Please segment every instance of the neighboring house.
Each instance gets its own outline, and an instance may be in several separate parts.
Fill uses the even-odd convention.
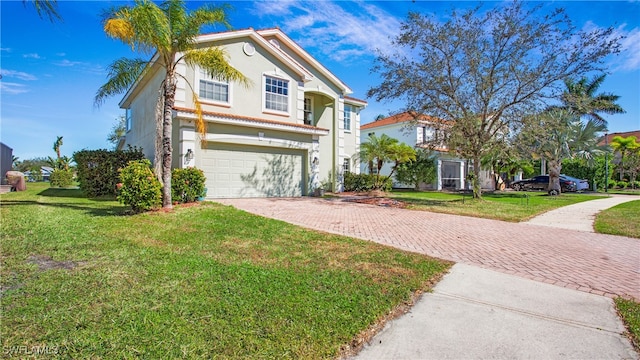
[[[24,174],[27,179],[27,181],[32,182],[37,182],[41,181],[46,182],[50,181],[50,177],[52,172],[53,172],[53,168],[51,167],[45,166],[41,166],[40,171],[39,173],[35,173],[31,171],[26,171]]]
[[[7,184],[5,176],[8,171],[12,170],[13,162],[13,154],[12,151],[14,150],[5,144],[0,142],[0,184]]]
[[[347,96],[353,91],[279,29],[255,30],[241,30],[201,35],[196,40],[202,47],[215,46],[225,50],[230,64],[244,74],[253,84],[248,88],[209,77],[199,69],[183,65],[179,67],[179,74],[188,79],[201,103],[207,130],[206,138],[201,140],[193,124],[196,117],[191,88],[181,78],[178,82],[173,123],[173,157],[172,164],[173,168],[196,167],[203,170],[206,177],[207,197],[214,198],[238,197],[271,197],[308,195],[323,182],[329,190],[342,191],[342,175],[345,170],[359,172],[350,168],[351,158],[359,152],[360,136],[360,112],[368,102]],[[155,112],[158,93],[164,73],[156,66],[134,84],[121,101],[120,106],[126,110],[126,136],[119,149],[128,145],[141,147],[146,157],[153,160],[155,141]]]
[[[451,154],[444,143],[440,143],[440,139],[444,139],[442,132],[434,123],[443,121],[424,115],[418,115],[408,112],[402,113],[361,125],[361,143],[366,142],[369,135],[373,134],[378,137],[383,134],[396,139],[400,142],[418,148],[422,147],[427,148],[426,143],[430,143],[437,160],[437,179],[431,184],[423,184],[422,189],[451,190],[471,189],[471,185],[466,182],[466,175],[473,172],[472,161],[459,158]],[[487,171],[481,171],[481,185],[483,189],[493,189],[494,185]],[[394,187],[401,188],[413,188],[413,184],[404,184],[394,181]],[[381,174],[389,174],[391,170],[391,164],[385,164],[381,170]],[[368,172],[368,164],[360,163],[361,172]]]
[[[601,146],[610,145],[613,138],[617,136],[621,136],[622,138],[626,138],[630,136],[635,136],[638,142],[640,142],[640,130],[636,130],[634,131],[622,132],[612,133],[608,133],[604,135],[606,136],[601,137],[598,143],[598,146]]]

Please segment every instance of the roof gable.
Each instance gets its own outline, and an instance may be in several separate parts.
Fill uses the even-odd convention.
[[[214,46],[217,41],[239,39],[245,37],[249,38],[279,60],[295,73],[300,76],[300,81],[308,82],[314,78],[313,72],[308,69],[281,48],[285,46],[302,59],[313,67],[313,69],[320,73],[339,89],[342,91],[343,95],[351,94],[352,90],[332,73],[279,29],[278,28],[261,30],[256,31],[252,28],[236,30],[215,33],[211,33],[199,35],[196,39],[196,44],[205,44],[210,42]],[[137,88],[146,82],[146,78],[153,76],[154,71],[147,71],[144,77],[137,80],[126,93],[120,103],[121,107],[129,101],[132,94],[136,93]],[[156,52],[150,61],[150,67],[154,67],[158,57]],[[271,41],[267,38],[274,38],[278,40],[277,43]],[[366,102],[359,100],[359,102]]]

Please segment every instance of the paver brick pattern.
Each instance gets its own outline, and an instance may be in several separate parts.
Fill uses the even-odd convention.
[[[621,296],[634,298],[640,301],[640,240],[631,238],[485,219],[377,206],[347,202],[343,199],[303,198],[281,198],[221,199],[216,201],[256,214],[313,229],[372,241],[382,244],[443,259],[479,266],[538,281],[610,297]]]

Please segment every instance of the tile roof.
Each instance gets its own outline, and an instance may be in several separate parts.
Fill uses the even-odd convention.
[[[598,144],[600,146],[606,145],[607,144],[611,144],[611,140],[616,136],[620,136],[624,138],[631,136],[635,136],[637,141],[640,142],[640,130],[636,130],[634,131],[622,132],[612,133],[608,133],[606,136],[606,140],[604,136],[601,138]]]
[[[274,125],[280,125],[304,129],[313,130],[330,131],[327,129],[321,128],[309,125],[303,124],[298,124],[289,122],[277,121],[270,120],[257,118],[253,117],[241,116],[233,114],[229,114],[213,112],[203,111],[202,114],[205,115],[225,118],[229,119],[242,120],[255,123],[260,123]],[[194,109],[178,107],[172,108],[177,111],[186,112],[195,114],[196,112]]]
[[[417,121],[434,122],[448,122],[443,120],[426,115],[421,115],[414,112],[404,112],[395,115],[365,124],[361,126],[361,130],[375,128],[398,123],[403,123],[412,121],[417,120]]]

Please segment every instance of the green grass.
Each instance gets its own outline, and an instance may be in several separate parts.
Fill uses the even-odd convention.
[[[600,233],[625,236],[629,237],[640,238],[640,200],[636,200],[617,205],[617,206],[604,210],[596,215],[594,226],[595,230]]]
[[[630,339],[634,346],[637,351],[640,351],[640,303],[636,302],[632,300],[617,298],[615,301],[618,311],[623,320],[624,321],[630,335]]]
[[[29,184],[26,192],[0,195],[1,275],[2,346],[4,350],[20,347],[48,346],[68,358],[335,358],[343,348],[360,341],[362,333],[399,306],[410,301],[415,292],[426,290],[451,264],[430,258],[354,239],[306,230],[283,222],[263,218],[209,201],[192,207],[178,207],[174,211],[127,215],[127,208],[109,199],[84,199],[78,189],[49,189],[46,184]]]
[[[474,200],[471,194],[463,194],[436,192],[394,191],[391,197],[408,203],[408,208],[412,209],[492,219],[515,222],[523,221],[550,210],[571,204],[605,197],[599,195],[570,193],[564,193],[558,196],[550,196],[542,192],[506,192],[486,193],[482,195],[482,200]]]

